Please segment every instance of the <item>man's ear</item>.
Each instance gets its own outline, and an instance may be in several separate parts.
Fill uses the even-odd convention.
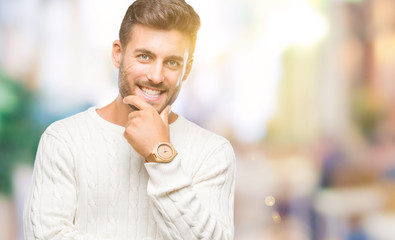
[[[191,71],[193,63],[193,59],[192,57],[189,61],[188,59],[187,65],[185,71],[184,78],[183,76],[183,81],[185,81],[188,77]]]
[[[119,40],[115,40],[113,43],[112,48],[112,60],[115,67],[118,68],[120,67],[120,65],[122,57],[122,49],[121,44]]]

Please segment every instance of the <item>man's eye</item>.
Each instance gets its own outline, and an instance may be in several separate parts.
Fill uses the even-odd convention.
[[[171,67],[178,67],[180,65],[177,61],[171,60],[170,61],[169,60],[167,64]]]
[[[145,54],[142,54],[138,56],[141,60],[146,61],[150,60],[150,57],[149,56]]]

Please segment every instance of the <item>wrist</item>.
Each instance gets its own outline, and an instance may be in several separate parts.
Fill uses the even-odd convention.
[[[145,162],[167,163],[172,161],[178,153],[177,152],[172,144],[168,142],[159,142],[151,152],[145,159]]]

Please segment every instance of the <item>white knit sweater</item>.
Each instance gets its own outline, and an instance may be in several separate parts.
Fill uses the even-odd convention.
[[[24,219],[25,239],[79,239],[83,240],[96,239],[126,240],[161,239],[233,239],[233,208],[235,176],[235,159],[233,149],[227,140],[199,127],[180,116],[170,127],[171,141],[179,153],[173,161],[165,164],[157,163],[145,163],[124,138],[124,128],[106,121],[97,114],[94,107],[86,111],[52,124],[42,135],[37,153],[31,189],[25,204]]]

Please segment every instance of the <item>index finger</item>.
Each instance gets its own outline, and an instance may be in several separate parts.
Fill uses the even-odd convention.
[[[137,96],[133,95],[127,95],[123,100],[124,103],[127,104],[134,106],[140,110],[149,109],[147,108],[152,108],[152,106]]]

